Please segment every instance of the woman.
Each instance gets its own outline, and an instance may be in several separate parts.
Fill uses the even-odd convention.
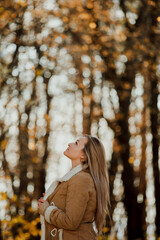
[[[105,218],[108,213],[109,199],[109,186],[108,175],[106,167],[105,154],[104,148],[101,142],[98,138],[87,135],[83,137],[79,138],[76,142],[68,144],[68,148],[64,151],[64,155],[71,159],[72,163],[72,169],[62,178],[57,183],[55,187],[53,183],[45,194],[44,198],[40,198],[39,201],[38,206],[42,221],[42,233],[41,240],[95,240],[97,235],[101,233],[102,228],[105,223]],[[93,228],[93,221],[97,230],[97,234]]]

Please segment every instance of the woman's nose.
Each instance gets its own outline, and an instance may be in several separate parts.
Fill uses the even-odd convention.
[[[71,143],[69,143],[68,145],[70,148],[71,144]]]

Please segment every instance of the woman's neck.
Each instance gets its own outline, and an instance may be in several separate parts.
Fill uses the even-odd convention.
[[[73,168],[81,164],[81,161],[79,160],[72,160],[72,168]]]

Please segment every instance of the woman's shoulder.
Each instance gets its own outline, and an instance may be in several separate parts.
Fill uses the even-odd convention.
[[[70,179],[70,182],[74,182],[72,181],[77,182],[82,182],[83,180],[83,183],[88,184],[92,184],[93,182],[93,180],[89,171],[87,170],[83,170],[81,171],[75,175]]]

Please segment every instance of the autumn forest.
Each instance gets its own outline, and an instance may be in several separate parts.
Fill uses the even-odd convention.
[[[110,211],[111,219],[106,215],[106,225],[103,229],[103,234],[97,238],[101,240],[160,240],[160,234],[160,92],[160,1],[155,0],[33,0],[0,0],[0,7],[0,240],[39,240],[41,235],[39,215],[37,209],[37,201],[51,181],[67,172],[70,167],[70,162],[62,154],[68,143],[85,134],[89,134],[99,137],[105,146],[107,166],[109,171],[111,204]]]

